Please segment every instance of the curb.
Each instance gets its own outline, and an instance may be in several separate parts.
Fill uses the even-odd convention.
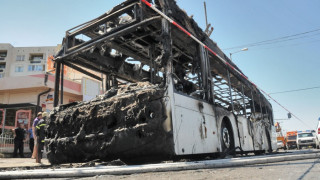
[[[274,156],[250,157],[233,158],[229,159],[212,160],[189,162],[170,163],[162,164],[135,165],[131,166],[103,166],[80,168],[49,169],[26,170],[20,171],[14,171],[0,172],[0,179],[9,179],[32,178],[59,178],[82,177],[87,177],[99,175],[124,175],[137,173],[158,172],[175,171],[190,170],[205,169],[218,168],[233,167],[267,163],[272,163],[285,161],[289,161],[320,158],[320,153],[313,153],[309,154],[287,155]]]

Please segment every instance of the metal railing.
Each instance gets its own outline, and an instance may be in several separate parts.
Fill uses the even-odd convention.
[[[0,137],[0,153],[13,153],[14,149],[14,137],[11,135],[5,134],[1,134]],[[26,153],[30,152],[29,145],[29,139],[24,142],[24,152]]]

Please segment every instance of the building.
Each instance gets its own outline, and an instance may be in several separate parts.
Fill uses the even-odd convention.
[[[30,128],[37,112],[40,111],[50,111],[53,107],[54,71],[52,56],[60,49],[60,45],[54,46],[32,47],[15,47],[9,44],[0,43],[0,113],[1,131],[7,131],[18,126],[20,123],[24,123],[26,129]],[[93,83],[98,84],[98,90],[100,86],[99,82],[94,81],[86,77],[80,73],[72,69],[65,67],[64,69],[63,104],[75,101],[79,101],[83,100],[83,94],[87,97],[91,93],[85,93],[91,89],[82,89],[84,84]]]

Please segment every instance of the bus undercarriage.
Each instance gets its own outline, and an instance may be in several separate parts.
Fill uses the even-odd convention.
[[[240,71],[208,36],[198,26],[196,22],[177,6],[175,1],[167,0],[155,0],[153,4],[165,14],[174,20],[230,64],[232,68],[211,54],[204,48],[147,6],[141,0],[127,0],[101,16],[67,31],[63,43],[63,49],[55,56],[56,70],[56,77],[54,106],[57,106],[49,115],[46,141],[48,150],[48,158],[51,163],[79,162],[97,159],[111,160],[116,159],[145,158],[155,158],[216,153],[252,152],[271,151],[275,148],[276,138],[274,134],[272,108],[270,104],[257,88],[236,71]],[[79,102],[58,106],[59,101],[59,86],[61,65],[68,66],[100,81],[105,85],[106,93],[88,102]],[[102,78],[97,74],[102,73],[106,78]]]

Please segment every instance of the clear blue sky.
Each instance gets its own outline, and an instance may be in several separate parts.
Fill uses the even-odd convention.
[[[215,29],[211,37],[223,49],[276,38],[314,30],[320,28],[320,1],[316,0],[303,1],[299,0],[271,0],[267,1],[247,0],[240,1],[236,0],[221,1],[215,0],[207,0],[208,16],[208,21],[213,24]],[[66,30],[98,16],[102,14],[123,1],[120,0],[94,0],[90,1],[80,0],[69,0],[65,1],[59,0],[52,1],[34,0],[1,0],[1,8],[0,15],[1,19],[0,38],[0,43],[10,43],[16,46],[51,46],[61,43]],[[319,72],[320,62],[320,31],[307,34],[296,39],[278,43],[274,43],[262,46],[249,47],[248,51],[238,53],[233,55],[233,60],[247,76],[261,88],[268,93],[320,86]],[[317,123],[320,116],[320,88],[311,90],[271,95],[306,123],[304,124],[294,118],[281,122],[284,130],[302,130],[316,128]],[[205,24],[203,6],[203,1],[178,0],[178,5],[187,11],[189,15],[193,15],[200,27],[204,28]],[[282,119],[287,117],[287,113],[280,107],[272,102],[276,119]],[[225,51],[226,55],[242,48],[240,48]]]

